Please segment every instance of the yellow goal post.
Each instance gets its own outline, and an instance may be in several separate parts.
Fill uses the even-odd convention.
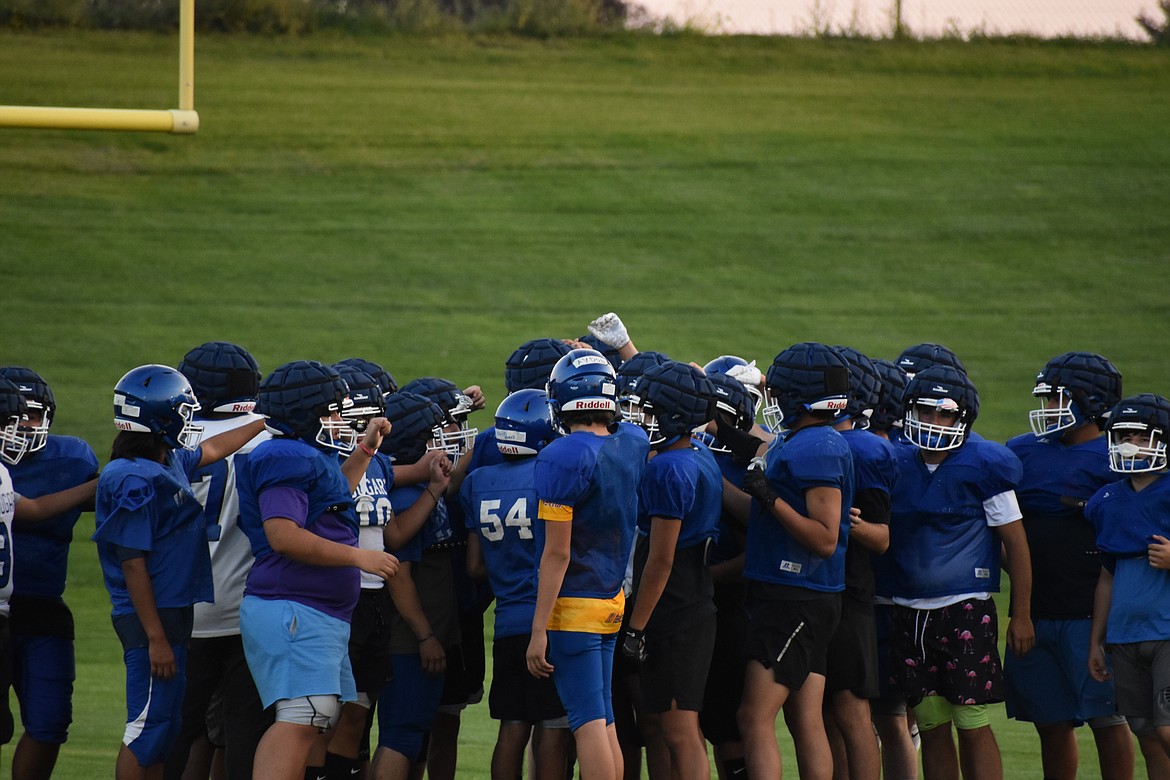
[[[195,134],[199,128],[199,115],[194,109],[194,14],[195,0],[180,0],[179,59],[179,107],[175,109],[136,109],[0,106],[0,128],[65,129],[155,132],[178,134]]]

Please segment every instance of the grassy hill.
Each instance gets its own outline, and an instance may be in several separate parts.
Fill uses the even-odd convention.
[[[1142,47],[993,42],[979,44],[629,37],[566,39],[313,37],[300,39],[201,37],[197,42],[196,101],[203,127],[195,137],[0,129],[0,362],[32,365],[51,381],[61,406],[55,430],[84,436],[103,457],[111,441],[110,390],[124,371],[144,362],[174,363],[193,345],[216,338],[244,343],[267,370],[288,359],[366,357],[384,363],[401,382],[428,373],[485,386],[491,409],[502,396],[502,361],[517,344],[537,336],[577,336],[598,313],[619,311],[639,346],[700,362],[727,351],[767,362],[784,346],[807,339],[852,345],[873,356],[894,357],[909,343],[938,340],[959,352],[982,393],[978,431],[999,440],[1025,428],[1033,376],[1049,357],[1072,348],[1100,351],[1124,371],[1127,390],[1170,393],[1167,269],[1170,265],[1170,51]],[[163,108],[176,106],[177,38],[137,34],[0,32],[0,103]],[[91,547],[78,542],[69,597],[79,615],[80,676],[74,737],[62,754],[60,777],[108,772],[120,732],[122,671]],[[1039,760],[1030,728],[1012,724],[1001,731],[1008,777],[1035,776]],[[494,728],[481,707],[468,716],[467,776],[485,772]]]

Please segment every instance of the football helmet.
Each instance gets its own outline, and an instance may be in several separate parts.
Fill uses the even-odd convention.
[[[620,364],[616,372],[618,387],[618,395],[619,407],[624,421],[640,425],[642,421],[642,412],[640,408],[640,400],[637,395],[636,388],[639,379],[649,368],[661,365],[670,361],[669,357],[662,353],[654,351],[644,351],[637,353]]]
[[[447,451],[442,441],[443,427],[446,423],[446,415],[441,407],[426,396],[404,390],[386,396],[385,414],[392,426],[390,433],[384,437],[380,446],[380,451],[389,455],[394,463],[416,463],[429,450]]]
[[[590,348],[602,354],[616,371],[623,362],[619,349],[605,343],[590,332],[585,335],[580,337],[577,341],[587,344]]]
[[[551,369],[559,359],[570,351],[570,347],[561,340],[549,338],[540,338],[525,342],[512,352],[505,362],[505,385],[507,392],[511,393],[530,388],[543,390],[546,386]]]
[[[497,409],[495,415],[495,437],[500,454],[528,456],[536,454],[560,434],[554,427],[549,412],[547,392],[543,389],[523,388],[507,395]]]
[[[850,370],[851,385],[846,413],[853,421],[853,427],[859,429],[868,429],[873,412],[881,401],[881,378],[875,365],[867,356],[854,348],[846,346],[837,346],[836,348],[849,364]]]
[[[806,411],[830,411],[840,415],[846,410],[850,388],[850,368],[845,358],[834,347],[814,342],[804,342],[793,345],[778,354],[767,371],[765,381],[765,405],[763,411],[765,421],[773,431],[790,427]]]
[[[1170,402],[1164,397],[1148,393],[1128,397],[1119,402],[1109,414],[1106,426],[1109,442],[1110,469],[1115,472],[1128,474],[1159,471],[1167,469],[1167,445],[1170,438]]]
[[[915,374],[910,380],[904,394],[904,432],[909,441],[922,449],[932,451],[946,451],[956,449],[963,444],[978,414],[979,402],[977,390],[963,371],[947,365],[937,364]],[[925,422],[920,418],[923,409],[957,412],[957,417],[951,426]]]
[[[1049,402],[1029,412],[1029,422],[1036,436],[1050,436],[1092,421],[1103,429],[1107,413],[1120,402],[1122,391],[1122,376],[1116,367],[1104,357],[1090,352],[1067,352],[1050,360],[1037,375],[1033,395]]]
[[[27,420],[21,425],[21,431],[28,441],[27,452],[34,452],[44,448],[47,442],[47,437],[55,415],[56,405],[53,393],[47,382],[36,372],[30,368],[19,366],[7,366],[0,368],[0,376],[16,384],[27,405],[30,416],[35,412],[39,413],[40,422],[35,424]]]
[[[359,435],[364,434],[371,420],[384,415],[385,403],[380,384],[371,375],[352,364],[339,362],[332,366],[346,383],[351,405],[342,410],[341,415]]]
[[[189,381],[201,405],[203,412],[239,414],[252,412],[255,408],[261,377],[257,362],[247,350],[240,346],[226,342],[207,342],[188,351],[177,368]]]
[[[749,362],[744,358],[732,355],[722,355],[708,362],[703,369],[708,378],[717,375],[725,375],[734,368],[756,365],[754,361]],[[763,392],[755,385],[750,386],[740,382],[744,389],[751,395],[754,409],[759,410],[763,405]]]
[[[612,365],[600,352],[590,349],[575,349],[560,358],[551,370],[546,391],[548,396],[550,412],[555,425],[559,426],[562,432],[568,432],[563,420],[564,413],[600,411],[618,414],[618,400],[617,379]]]
[[[0,377],[0,459],[9,464],[17,464],[29,449],[29,439],[21,429],[27,423],[28,405],[18,386],[10,380]]]
[[[426,396],[443,410],[446,418],[442,439],[443,447],[455,461],[473,446],[478,429],[468,425],[468,417],[472,410],[473,402],[455,383],[445,379],[434,377],[423,377],[411,381],[401,388],[401,392],[411,392]]]
[[[360,358],[354,357],[339,361],[333,366],[345,365],[354,367],[366,373],[376,381],[384,396],[398,391],[398,385],[391,373],[378,363]]]
[[[911,378],[917,373],[933,365],[940,364],[952,367],[966,374],[966,369],[955,353],[947,347],[939,344],[929,343],[920,343],[906,348],[895,362]]]
[[[671,445],[683,436],[689,437],[694,430],[704,426],[713,419],[715,407],[715,389],[702,371],[684,363],[669,361],[660,365],[648,367],[636,383],[635,394],[640,400],[643,416],[641,424],[647,433],[652,447],[659,448]]]
[[[316,361],[300,360],[283,364],[263,379],[260,386],[256,412],[268,418],[266,426],[280,435],[296,437],[315,445],[347,453],[355,449],[357,438],[356,432],[342,416],[350,405],[346,384],[335,369]]]
[[[114,423],[119,430],[160,434],[166,444],[173,448],[194,449],[200,440],[204,428],[193,424],[194,413],[201,407],[187,378],[177,370],[168,366],[153,364],[138,367],[125,374],[114,387]]]
[[[888,431],[894,428],[902,428],[903,413],[903,396],[910,377],[892,361],[880,358],[872,360],[881,384],[879,399],[870,418],[870,428],[879,431]]]

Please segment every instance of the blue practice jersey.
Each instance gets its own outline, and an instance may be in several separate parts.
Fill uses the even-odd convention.
[[[1032,619],[1084,619],[1092,616],[1094,592],[1100,569],[1100,558],[1093,527],[1084,516],[1083,507],[1096,491],[1115,480],[1117,475],[1110,470],[1106,438],[1102,436],[1068,447],[1058,439],[1044,439],[1029,433],[1012,438],[1006,445],[1021,461],[1024,474],[1016,491],[1031,554],[1032,572]]]
[[[639,532],[644,535],[650,534],[651,518],[655,516],[676,519],[682,522],[676,547],[681,550],[706,542],[717,537],[722,501],[722,474],[710,450],[705,445],[692,443],[692,447],[658,452],[647,464],[639,485]]]
[[[533,478],[539,502],[539,522],[536,527],[537,562],[544,551],[544,522],[572,522],[570,559],[549,628],[611,634],[619,629],[622,604],[617,604],[631,551],[637,519],[637,489],[650,447],[643,429],[622,422],[615,433],[604,437],[580,430],[552,441],[538,454]],[[609,624],[615,614],[610,607],[616,607],[617,624]]]
[[[536,545],[533,528],[537,507],[534,479],[535,457],[527,457],[477,469],[465,477],[460,493],[468,530],[478,534],[491,588],[496,597],[494,636],[498,638],[530,633],[536,599]]]
[[[773,441],[765,455],[765,472],[773,491],[796,511],[807,517],[806,491],[815,487],[831,487],[841,490],[841,516],[836,549],[830,557],[822,559],[797,542],[759,502],[753,499],[748,529],[744,575],[747,579],[826,592],[841,592],[844,588],[844,561],[850,525],[849,512],[853,495],[853,471],[852,456],[844,437],[830,426],[819,424],[783,434]]]
[[[79,505],[49,519],[32,523],[18,523],[13,530],[19,552],[14,561],[14,595],[54,600],[60,599],[65,591],[69,550],[74,528],[84,508]],[[49,435],[44,449],[26,454],[19,463],[7,466],[17,493],[25,497],[36,498],[82,484],[97,476],[98,462],[91,446],[76,437]]]
[[[93,536],[115,616],[131,614],[135,611],[128,592],[117,547],[144,551],[147,572],[150,577],[156,608],[180,608],[213,599],[212,575],[202,507],[195,498],[190,480],[198,470],[203,448],[171,450],[166,464],[144,459],[117,459],[110,462],[101,473],[96,496],[96,529]]]
[[[898,476],[897,446],[864,429],[849,429],[841,432],[850,448],[854,469],[854,496],[853,505],[862,511],[862,518],[868,522],[889,525],[888,505]],[[846,551],[845,570],[846,596],[862,603],[873,603],[876,591],[875,580],[885,555],[876,556],[861,544],[851,544]],[[876,507],[884,503],[884,516],[873,516]]]
[[[1113,569],[1113,592],[1106,632],[1106,641],[1110,643],[1129,643],[1145,641],[1170,640],[1170,572],[1152,567],[1146,555],[1147,547],[1154,533],[1170,539],[1170,480],[1163,475],[1140,491],[1135,491],[1128,478],[1109,484],[1094,495],[1086,507],[1086,515],[1096,528],[1098,545]]]
[[[1000,586],[1000,542],[987,520],[983,501],[1014,489],[1023,475],[1019,459],[1003,445],[981,439],[968,439],[961,447],[953,451],[931,473],[915,448],[899,448],[899,478],[892,497],[890,549],[887,553],[892,569],[891,595],[908,599],[928,599],[967,593],[996,592]]]

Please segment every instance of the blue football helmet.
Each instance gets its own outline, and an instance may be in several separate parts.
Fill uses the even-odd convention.
[[[641,351],[621,363],[616,372],[619,407],[624,421],[640,425],[642,421],[642,413],[636,389],[639,379],[650,368],[671,362],[669,357],[662,353],[654,351]]]
[[[977,390],[963,371],[947,365],[937,364],[913,375],[904,393],[904,432],[909,441],[921,449],[932,451],[949,451],[962,446],[979,412],[979,400]],[[919,415],[924,408],[957,413],[952,426],[923,422]]]
[[[659,448],[671,445],[683,436],[689,437],[693,431],[706,425],[714,416],[715,390],[709,379],[698,369],[680,362],[669,361],[660,365],[648,367],[638,380],[635,391],[643,411],[642,427],[646,430],[652,447]]]
[[[881,392],[881,378],[875,365],[867,356],[854,348],[846,346],[835,347],[848,362],[850,369],[851,385],[846,413],[853,421],[853,427],[859,429],[869,429],[872,413],[880,402]]]
[[[755,365],[754,361],[750,362],[741,357],[732,355],[722,355],[708,362],[703,368],[705,374],[709,377],[720,375],[725,375],[734,368],[744,366]],[[750,386],[740,382],[744,389],[751,395],[754,409],[759,410],[763,405],[763,394],[757,386]]]
[[[366,373],[376,381],[384,396],[398,391],[398,385],[391,373],[378,363],[361,358],[354,357],[339,361],[333,366],[345,365],[354,367]]]
[[[903,396],[909,381],[908,375],[892,361],[878,358],[872,361],[881,382],[879,400],[870,418],[870,429],[877,431],[888,431],[894,428],[902,428],[903,413]]]
[[[261,376],[257,362],[247,350],[240,346],[226,342],[207,342],[189,351],[180,362],[178,369],[189,381],[201,405],[203,412],[241,414],[252,412],[255,408]]]
[[[1167,446],[1170,439],[1170,402],[1164,397],[1148,393],[1128,397],[1119,402],[1109,413],[1106,428],[1109,439],[1110,470],[1126,474],[1161,471],[1167,469]]]
[[[561,340],[549,338],[540,338],[525,342],[512,352],[505,362],[505,389],[510,393],[529,388],[543,390],[546,386],[551,369],[559,359],[570,351],[570,347]]]
[[[445,379],[434,377],[423,377],[411,381],[401,388],[401,392],[411,392],[426,396],[444,411],[446,419],[442,436],[443,447],[454,461],[473,447],[479,429],[468,425],[468,417],[473,407],[473,401],[454,383]]]
[[[745,432],[751,430],[755,422],[756,394],[750,392],[742,382],[722,372],[707,373],[707,378],[712,387],[716,413],[725,413],[734,423],[737,428]],[[710,433],[703,433],[696,436],[713,452],[731,454],[732,450]]]
[[[21,430],[27,421],[28,407],[26,400],[15,383],[5,378],[0,378],[0,459],[9,464],[17,464],[28,450],[30,440]]]
[[[384,416],[385,402],[381,387],[371,375],[349,363],[338,362],[332,366],[346,383],[349,401],[353,404],[342,410],[341,415],[359,435],[364,433],[371,420],[376,417]]]
[[[920,343],[906,348],[895,362],[911,378],[917,373],[937,364],[941,364],[955,368],[966,374],[966,369],[955,353],[945,345],[930,343]]]
[[[316,361],[298,360],[281,365],[261,381],[256,411],[267,418],[267,426],[279,435],[296,437],[316,446],[348,453],[354,449],[357,439],[356,432],[342,416],[350,404],[345,382],[332,367]]]
[[[193,424],[194,413],[201,407],[188,380],[177,370],[168,366],[152,364],[138,367],[125,374],[117,383],[114,390],[114,425],[121,431],[152,433],[161,435],[166,444],[173,448],[195,449],[201,439],[203,428]]]
[[[603,342],[591,333],[588,333],[576,340],[589,346],[589,348],[598,352],[604,356],[611,364],[615,371],[619,368],[623,361],[619,349]]]
[[[564,433],[568,432],[563,420],[564,413],[602,411],[618,415],[618,404],[617,379],[612,365],[600,352],[590,349],[575,349],[560,358],[550,373],[547,389],[550,411],[554,422]]]
[[[385,415],[392,425],[390,433],[384,437],[380,446],[380,451],[390,456],[393,462],[408,464],[417,462],[427,451],[434,450],[446,451],[442,438],[447,416],[439,405],[426,396],[403,389],[386,397]]]
[[[0,376],[16,384],[28,407],[29,419],[22,424],[21,431],[28,441],[27,452],[34,452],[44,448],[55,415],[56,405],[53,393],[47,382],[33,369],[21,366],[7,366],[0,368]],[[36,415],[40,416],[40,421],[35,423],[30,419]]]
[[[547,392],[543,389],[523,388],[507,395],[495,412],[495,437],[500,454],[507,455],[529,456],[535,455],[546,445],[560,435],[553,424],[549,412]]]
[[[1116,367],[1104,357],[1090,352],[1067,352],[1050,360],[1036,377],[1033,395],[1043,400],[1041,408],[1029,412],[1029,422],[1036,436],[1050,436],[1093,421],[1103,429],[1107,413],[1120,402],[1122,393],[1122,376]]]
[[[814,342],[802,342],[785,349],[776,356],[765,377],[765,405],[763,412],[766,424],[774,431],[790,427],[806,412],[832,412],[839,416],[845,412],[851,384],[849,364],[843,356],[831,346]]]

